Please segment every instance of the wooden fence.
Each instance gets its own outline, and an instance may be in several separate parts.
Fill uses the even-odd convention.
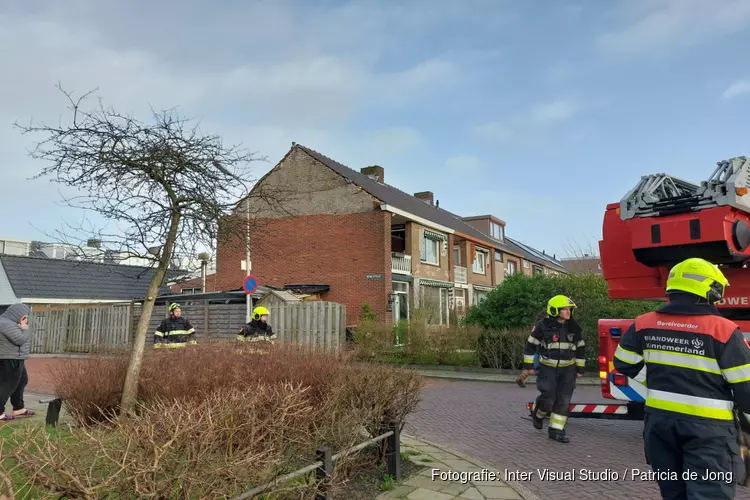
[[[33,330],[31,341],[31,353],[67,353],[106,352],[116,349],[126,348],[130,345],[140,316],[141,305],[133,303],[121,303],[112,305],[76,305],[33,306],[30,325]],[[346,306],[337,303],[318,301],[269,306],[270,315],[269,322],[280,341],[289,342],[334,350],[338,350],[346,343]],[[208,303],[204,301],[190,301],[187,296],[184,302],[180,302],[183,316],[189,319],[196,329],[197,339],[232,339],[246,322],[246,304]],[[155,307],[150,319],[147,340],[149,345],[153,344],[154,332],[161,321],[167,316],[166,305],[160,304]]]
[[[31,353],[77,353],[106,351],[129,347],[131,338],[131,305],[127,303],[108,306],[92,307],[77,307],[72,305],[54,306],[33,306],[30,324],[32,331],[30,346]]]

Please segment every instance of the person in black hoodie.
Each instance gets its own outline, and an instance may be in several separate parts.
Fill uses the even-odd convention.
[[[242,341],[275,340],[277,337],[273,331],[271,325],[267,323],[267,320],[269,313],[268,309],[262,306],[260,306],[253,309],[252,320],[242,327],[237,335],[237,340]]]

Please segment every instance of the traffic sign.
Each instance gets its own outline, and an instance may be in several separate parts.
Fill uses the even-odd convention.
[[[247,294],[251,294],[256,291],[258,287],[257,278],[252,275],[248,275],[243,282],[243,288]]]

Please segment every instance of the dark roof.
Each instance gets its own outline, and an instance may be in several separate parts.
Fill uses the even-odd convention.
[[[506,240],[512,251],[517,252],[530,261],[550,267],[555,268],[560,271],[567,272],[567,270],[561,261],[553,257],[539,251],[519,241],[506,237]]]
[[[185,303],[198,300],[207,300],[211,302],[242,303],[246,301],[246,293],[242,290],[232,290],[226,291],[186,294],[175,294],[170,291],[167,293],[159,295],[156,300],[157,303],[164,303],[168,302]],[[254,299],[259,299],[276,288],[262,285],[250,296]]]
[[[387,184],[381,183],[326,156],[316,151],[296,143],[292,148],[298,148],[327,167],[367,192],[384,203],[440,225],[444,226],[483,242],[493,248],[503,250],[521,255],[528,260],[565,271],[561,263],[523,244],[518,244],[506,237],[504,241],[497,240],[473,227],[461,217],[437,206],[431,205],[416,197]],[[501,220],[491,215],[486,217]]]
[[[286,291],[299,294],[314,294],[327,292],[330,288],[329,285],[321,284],[285,284],[283,288]]]
[[[385,203],[412,214],[480,240],[493,247],[498,244],[455,215],[443,209],[427,203],[390,185],[383,184],[363,174],[341,164],[313,150],[301,145],[295,145],[300,149],[335,172],[366,191],[371,195]]]
[[[16,297],[21,298],[104,300],[126,300],[141,299],[145,296],[151,279],[155,270],[151,268],[118,264],[105,264],[92,262],[8,255],[2,254],[0,260]],[[168,270],[165,282],[175,276],[184,274],[185,270]],[[162,286],[159,293],[171,293],[169,287]]]

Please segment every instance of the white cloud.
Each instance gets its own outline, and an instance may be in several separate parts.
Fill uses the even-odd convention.
[[[629,0],[619,15],[626,25],[618,30],[601,35],[598,40],[599,46],[608,51],[627,53],[637,53],[644,52],[655,53],[678,46],[687,46],[713,38],[728,36],[750,27],[750,2],[743,0],[723,0],[719,1],[693,0]]]
[[[566,100],[558,100],[553,102],[537,105],[532,108],[531,112],[531,116],[534,121],[541,123],[548,123],[567,119],[573,116],[577,111],[577,107],[573,102]]]
[[[498,122],[489,122],[479,125],[474,129],[474,133],[478,136],[484,139],[495,142],[503,142],[508,140],[513,136],[511,128]]]
[[[190,9],[169,1],[149,8],[150,15],[143,18],[142,9],[129,4],[72,0],[64,8],[50,3],[0,5],[0,53],[5,77],[0,80],[0,174],[4,176],[12,168],[21,180],[36,174],[44,165],[29,158],[26,150],[37,137],[21,136],[11,123],[32,120],[53,123],[68,118],[65,99],[54,87],[58,82],[77,95],[98,87],[97,96],[117,110],[143,117],[151,107],[165,109],[177,106],[181,115],[200,119],[203,132],[220,134],[227,143],[239,143],[268,157],[269,163],[258,165],[257,176],[271,168],[295,141],[334,155],[360,148],[354,158],[365,163],[412,149],[423,143],[419,132],[407,126],[386,127],[368,132],[349,124],[355,113],[398,111],[438,97],[442,100],[461,83],[464,74],[458,66],[459,56],[434,53],[428,58],[411,58],[404,62],[388,56],[388,50],[402,50],[402,43],[451,21],[451,14],[463,22],[480,22],[483,16],[461,6],[453,6],[451,12],[425,11],[419,3],[384,7],[378,2],[351,2],[342,7],[325,9],[283,2],[243,3],[220,9],[189,1]],[[42,180],[32,183],[36,199],[44,201],[31,205],[23,217],[49,229],[60,227],[51,200],[58,200],[57,185]],[[0,187],[0,201],[7,210],[16,199],[18,188],[7,183]],[[19,232],[17,225],[5,231]],[[364,159],[365,152],[377,157]]]
[[[451,157],[446,160],[446,166],[452,170],[461,171],[467,170],[472,171],[478,171],[481,167],[481,160],[475,156],[467,155],[460,155]]]
[[[750,93],[750,81],[746,80],[742,81],[739,81],[732,84],[722,93],[722,98],[729,99],[746,93]]]

